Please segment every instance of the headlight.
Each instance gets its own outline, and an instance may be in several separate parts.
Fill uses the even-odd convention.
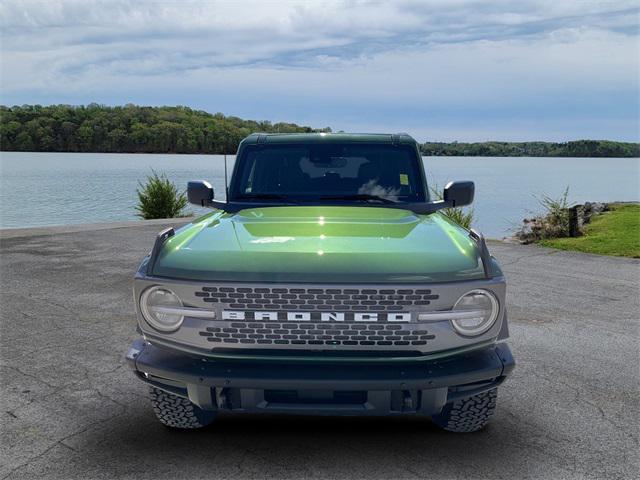
[[[183,305],[179,297],[173,292],[165,287],[155,286],[145,290],[141,296],[140,303],[140,309],[145,320],[154,328],[160,331],[167,332],[171,332],[177,330],[182,324],[184,317],[179,310]]]
[[[499,310],[499,304],[494,294],[486,290],[478,289],[469,292],[462,296],[454,305],[453,310],[457,312],[468,312],[468,317],[452,319],[451,322],[454,328],[459,334],[467,336],[477,336],[489,330],[495,322],[498,316]]]

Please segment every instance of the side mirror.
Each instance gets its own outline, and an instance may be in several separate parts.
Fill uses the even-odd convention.
[[[212,186],[206,181],[189,181],[187,188],[187,196],[190,203],[200,206],[208,206],[214,197],[214,191]]]
[[[471,204],[473,202],[475,189],[474,182],[468,181],[458,181],[456,182],[450,182],[444,187],[443,198],[444,202],[449,203],[454,207],[459,207]]]

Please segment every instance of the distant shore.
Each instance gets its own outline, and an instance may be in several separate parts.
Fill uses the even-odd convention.
[[[0,148],[0,155],[4,153],[19,153],[58,154],[98,154],[121,155],[155,155],[184,156],[213,155],[218,156],[227,155],[231,157],[235,156],[235,153],[230,153],[224,154],[220,153],[200,152],[193,153],[171,152],[116,152],[94,151],[85,151],[81,152],[73,151],[28,151],[6,150]],[[512,158],[522,159],[531,158],[555,158],[562,159],[585,158],[602,158],[613,159],[636,158],[640,159],[640,156],[616,156],[606,157],[602,156],[598,157],[594,156],[544,155],[540,155],[536,156],[532,155],[453,155],[421,153],[423,157],[457,157]]]
[[[213,114],[184,107],[151,107],[132,105],[113,107],[96,104],[83,106],[57,105],[44,106],[38,105],[0,106],[0,147],[2,151],[100,153],[213,154],[235,154],[240,141],[252,132],[287,133],[332,132],[331,127],[315,128],[292,123],[248,120],[219,113]],[[577,157],[630,158],[640,157],[640,143],[605,140],[577,140],[564,142],[507,142],[493,141],[469,143],[451,142],[420,142],[421,154],[427,156],[549,157]]]
[[[640,143],[621,142],[606,140],[578,140],[561,143],[534,141],[530,142],[500,142],[494,141],[471,143],[461,143],[455,142],[449,143],[427,142],[420,145],[421,153],[427,156],[480,156],[527,157],[564,157],[635,158],[640,157]]]

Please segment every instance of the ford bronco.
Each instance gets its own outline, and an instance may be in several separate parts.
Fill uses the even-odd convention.
[[[150,386],[151,403],[160,422],[174,428],[206,427],[220,411],[342,415],[426,415],[444,430],[467,433],[484,427],[496,409],[497,388],[514,368],[514,360],[505,341],[508,334],[504,276],[480,233],[456,225],[440,210],[470,204],[474,196],[473,182],[449,182],[438,201],[430,198],[418,145],[409,135],[321,134],[251,134],[240,143],[225,201],[215,200],[212,186],[206,181],[188,182],[188,201],[213,210],[178,230],[169,228],[161,232],[135,275],[134,294],[140,338],[130,347],[126,357],[135,374]]]

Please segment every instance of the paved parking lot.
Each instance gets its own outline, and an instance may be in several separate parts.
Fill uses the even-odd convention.
[[[540,248],[493,243],[489,246],[508,276],[512,348],[518,362],[514,375],[499,393],[498,412],[486,431],[461,436],[440,431],[423,418],[331,418],[221,415],[215,424],[203,431],[177,432],[163,428],[155,419],[146,397],[146,387],[129,373],[122,356],[135,336],[130,277],[161,227],[157,222],[136,224],[89,228],[41,229],[0,232],[1,279],[1,452],[0,478],[134,478],[138,479],[225,478],[608,478],[637,478],[639,467],[639,311],[640,261],[561,252]]]

